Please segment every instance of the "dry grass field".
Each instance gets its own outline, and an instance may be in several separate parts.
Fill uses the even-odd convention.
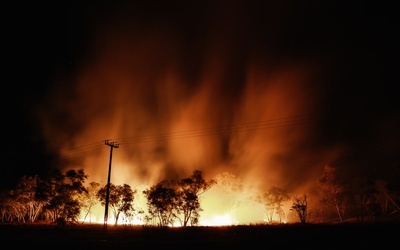
[[[105,228],[101,225],[76,225],[58,229],[55,225],[31,224],[0,224],[0,239],[3,246],[15,248],[23,247],[49,249],[132,249],[145,247],[160,248],[168,247],[173,249],[246,248],[276,249],[280,248],[309,249],[390,249],[399,244],[400,236],[400,223],[372,223],[364,224],[354,223],[332,224],[308,224],[274,225],[207,227],[161,228],[134,226],[109,226]]]

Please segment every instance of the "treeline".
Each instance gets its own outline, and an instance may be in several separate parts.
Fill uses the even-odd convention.
[[[22,223],[42,221],[64,225],[68,223],[78,223],[82,216],[84,221],[96,204],[108,205],[117,225],[120,218],[128,222],[138,218],[147,225],[154,225],[162,227],[175,225],[188,226],[194,226],[198,225],[202,208],[198,197],[214,186],[221,186],[225,185],[224,189],[239,192],[243,189],[244,184],[232,174],[224,173],[211,180],[204,180],[202,171],[194,170],[191,176],[178,180],[164,180],[142,191],[147,205],[146,211],[135,206],[135,196],[138,191],[127,184],[116,185],[111,182],[109,186],[94,182],[84,185],[88,177],[82,169],[80,170],[70,170],[64,173],[57,170],[44,177],[34,176],[24,176],[19,182],[15,189],[2,192],[0,202],[1,222],[6,223],[18,222]],[[335,221],[342,222],[353,217],[358,222],[383,220],[387,221],[400,219],[400,178],[394,178],[390,180],[376,180],[364,177],[360,177],[349,179],[344,178],[333,165],[326,165],[317,181],[318,187],[315,194],[294,194],[275,186],[249,194],[249,199],[262,205],[266,218],[265,223],[283,223],[286,213],[285,204],[290,203],[290,209],[300,223]]]
[[[107,203],[115,219],[115,225],[121,215],[128,220],[145,212],[141,209],[135,209],[133,205],[137,190],[127,184],[119,185],[112,184],[103,186],[99,183],[93,181],[87,186],[83,186],[88,177],[82,169],[78,170],[69,170],[64,174],[57,170],[45,177],[33,176],[24,176],[19,182],[16,188],[10,191],[2,193],[0,202],[1,222],[22,222],[20,223],[42,221],[54,223],[61,226],[72,223],[78,223],[82,212],[88,215],[96,204],[100,202],[104,207]],[[199,195],[207,191],[216,182],[212,180],[206,181],[203,177],[201,171],[195,170],[190,177],[179,180],[173,180],[163,181],[143,191],[143,193],[147,199],[148,214],[142,218],[149,223],[155,223],[159,226],[171,226],[178,222],[183,226],[198,225],[199,213],[202,209],[199,200]]]
[[[326,165],[323,170],[317,181],[318,185],[318,202],[315,210],[322,219],[330,214],[335,216],[338,221],[342,222],[349,218],[354,218],[357,222],[372,221],[387,221],[400,219],[400,172],[393,172],[392,179],[376,179],[360,175],[351,177],[341,173],[336,166]]]

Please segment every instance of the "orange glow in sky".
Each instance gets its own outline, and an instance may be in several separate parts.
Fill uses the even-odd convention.
[[[84,169],[89,176],[88,182],[107,183],[110,147],[104,144],[104,140],[111,140],[120,146],[113,150],[111,182],[118,185],[127,183],[134,189],[145,186],[152,186],[165,179],[179,179],[189,177],[194,170],[201,170],[206,181],[227,172],[238,178],[243,188],[236,190],[225,190],[220,186],[213,187],[201,197],[204,211],[200,219],[203,224],[217,224],[258,223],[265,220],[263,209],[253,200],[254,196],[272,186],[276,186],[294,194],[313,193],[316,179],[325,165],[339,155],[343,149],[334,147],[320,149],[312,144],[315,120],[321,119],[321,102],[326,94],[316,81],[320,62],[314,56],[290,58],[283,56],[278,61],[271,50],[262,52],[252,49],[258,41],[246,37],[245,26],[235,26],[236,17],[240,12],[240,6],[233,6],[225,18],[221,18],[221,12],[210,12],[208,16],[213,22],[188,42],[176,27],[162,22],[148,22],[145,28],[126,20],[119,15],[113,16],[93,24],[91,42],[87,54],[72,77],[66,78],[60,73],[49,101],[38,114],[42,116],[42,126],[49,148],[60,153],[63,169]]]

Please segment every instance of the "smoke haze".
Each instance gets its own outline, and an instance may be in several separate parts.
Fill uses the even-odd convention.
[[[64,169],[83,168],[91,181],[106,183],[111,149],[112,153],[112,167],[111,182],[117,184],[127,183],[133,187],[152,185],[164,179],[178,179],[190,176],[194,170],[201,170],[207,180],[224,173],[231,173],[249,186],[263,190],[275,185],[293,193],[313,192],[316,180],[325,165],[345,159],[356,145],[365,150],[355,156],[365,155],[366,150],[376,146],[373,140],[384,138],[388,151],[379,155],[394,163],[398,157],[392,156],[398,143],[391,132],[400,119],[386,115],[380,124],[369,123],[380,110],[376,103],[369,105],[362,103],[383,97],[390,103],[394,92],[385,85],[367,85],[367,81],[384,81],[379,67],[364,58],[386,59],[377,52],[370,52],[374,41],[361,20],[366,20],[358,6],[315,2],[307,4],[283,0],[278,3],[227,1],[182,2],[153,4],[125,2],[107,4],[89,1],[85,4],[69,6],[65,43],[73,48],[67,58],[69,63],[56,68],[52,82],[34,105],[36,118],[48,151],[60,156],[60,166]],[[114,149],[105,144],[106,139],[120,146]],[[358,170],[363,168],[350,161],[346,165]],[[381,31],[379,39],[386,35]],[[360,115],[355,121],[353,115]],[[359,132],[365,127],[367,132]]]

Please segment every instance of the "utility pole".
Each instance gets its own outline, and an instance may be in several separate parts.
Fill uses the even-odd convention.
[[[105,140],[105,144],[108,146],[110,146],[110,155],[109,162],[108,177],[106,191],[106,202],[105,206],[104,223],[104,230],[107,230],[108,212],[109,203],[110,187],[111,169],[112,158],[113,148],[119,148],[119,145],[114,143],[115,142],[109,142],[109,140]]]

